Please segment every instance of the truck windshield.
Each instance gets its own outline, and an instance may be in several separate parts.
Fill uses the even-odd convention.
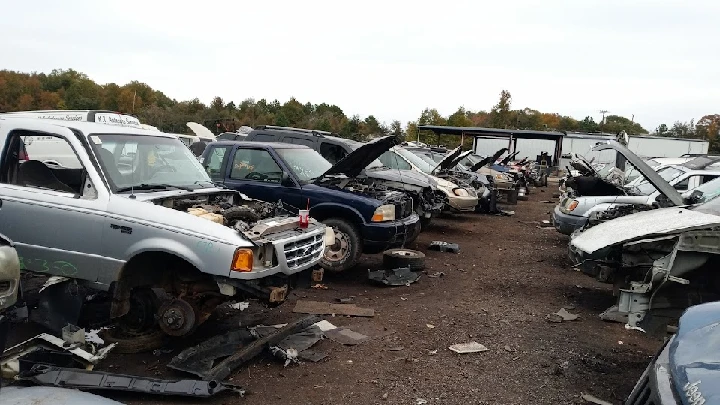
[[[277,152],[286,163],[289,168],[297,176],[299,180],[305,182],[310,181],[319,177],[332,167],[332,164],[322,157],[319,153],[312,149],[300,148],[289,148],[285,149],[276,149]]]
[[[658,171],[658,173],[666,182],[671,183],[675,179],[680,176],[685,172],[675,167],[669,166]],[[643,195],[649,195],[656,191],[656,188],[649,182],[646,180],[640,184],[636,188],[638,194]]]
[[[102,168],[115,192],[121,192],[132,189],[140,191],[153,191],[176,188],[183,189],[192,189],[208,187],[212,187],[213,183],[199,162],[188,148],[178,139],[156,136],[147,136],[116,134],[94,134],[89,136],[89,140]]]
[[[420,157],[409,151],[405,149],[398,149],[397,152],[399,154],[409,161],[413,165],[419,169],[427,174],[430,174],[435,166],[435,164],[431,165]]]

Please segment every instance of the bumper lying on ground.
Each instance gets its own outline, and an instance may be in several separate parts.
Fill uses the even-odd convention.
[[[570,235],[576,230],[583,227],[587,223],[588,219],[581,216],[577,216],[566,214],[561,211],[559,206],[556,206],[553,212],[552,217],[552,222],[556,230],[561,233],[566,235]]]
[[[392,248],[402,246],[405,242],[415,231],[415,227],[419,226],[419,217],[416,213],[400,220],[386,222],[368,223],[363,226],[362,231],[364,240],[363,249],[363,253],[377,253]]]

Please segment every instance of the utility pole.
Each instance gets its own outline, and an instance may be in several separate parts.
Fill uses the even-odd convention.
[[[132,113],[134,114],[135,103],[136,95],[136,91],[135,89],[134,93],[132,105]]]
[[[605,110],[601,110],[599,111],[602,115],[602,119],[600,124],[600,128],[601,132],[602,132],[604,124],[605,119],[605,115],[610,111]]]

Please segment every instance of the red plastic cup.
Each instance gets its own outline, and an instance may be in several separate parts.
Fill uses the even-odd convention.
[[[299,210],[299,224],[300,228],[307,228],[309,224],[309,210]]]

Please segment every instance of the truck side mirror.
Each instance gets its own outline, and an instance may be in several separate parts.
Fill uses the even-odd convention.
[[[683,201],[685,204],[690,205],[696,204],[700,202],[702,198],[703,194],[700,190],[694,190],[693,192],[688,195],[684,196]]]
[[[287,187],[296,187],[295,183],[287,172],[283,171],[281,177],[281,185]]]

